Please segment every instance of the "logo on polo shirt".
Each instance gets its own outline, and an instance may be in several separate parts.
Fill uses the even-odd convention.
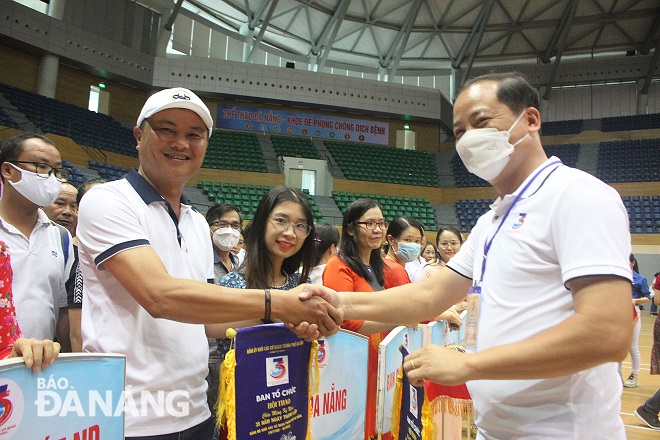
[[[525,213],[520,213],[518,219],[513,223],[512,228],[513,229],[519,229],[523,225],[527,214]]]

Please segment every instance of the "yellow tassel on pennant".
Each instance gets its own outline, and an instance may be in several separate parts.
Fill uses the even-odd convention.
[[[236,412],[235,389],[235,370],[236,364],[235,349],[231,348],[226,355],[220,370],[220,384],[216,409],[216,417],[218,425],[221,429],[226,422],[228,434],[227,440],[236,440]],[[233,340],[237,332],[233,329],[227,329],[227,337],[231,339],[233,348]]]
[[[308,370],[308,421],[306,439],[308,440],[312,440],[313,438],[311,430],[311,422],[313,415],[313,406],[312,408],[310,397],[319,393],[320,381],[320,370],[318,362],[318,348],[319,344],[317,340],[316,340],[311,343],[310,356]]]
[[[433,414],[430,403],[428,397],[426,393],[424,393],[424,399],[422,407],[422,431],[421,436],[422,440],[434,440],[434,432],[438,432],[434,427],[435,423],[433,419]]]
[[[400,423],[400,417],[402,398],[403,370],[402,367],[397,375],[392,407],[391,428],[392,439],[398,439],[399,435]]]

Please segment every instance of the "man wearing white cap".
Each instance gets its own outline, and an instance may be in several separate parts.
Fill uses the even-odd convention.
[[[83,351],[124,353],[127,357],[126,380],[125,436],[129,438],[167,439],[172,438],[210,439],[214,428],[206,401],[206,384],[208,348],[204,324],[208,324],[271,317],[294,323],[303,323],[300,333],[307,337],[334,333],[341,318],[332,307],[321,301],[309,304],[298,301],[297,295],[280,291],[244,290],[237,294],[214,284],[213,254],[205,218],[194,209],[183,195],[184,185],[202,165],[213,123],[208,107],[190,90],[177,88],[159,91],[147,100],[133,130],[136,139],[140,165],[138,171],[131,171],[124,179],[98,186],[89,191],[80,209],[78,230],[82,274],[85,281],[82,317]],[[322,287],[304,286],[306,290],[321,291]],[[206,325],[210,336],[216,337],[211,326]]]

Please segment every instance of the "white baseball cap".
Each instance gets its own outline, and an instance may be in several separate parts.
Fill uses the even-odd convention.
[[[199,115],[209,130],[209,137],[211,136],[213,127],[213,121],[209,109],[199,97],[191,91],[185,88],[171,88],[157,92],[148,98],[143,107],[137,120],[137,126],[141,126],[142,122],[156,113],[166,109],[175,108],[181,108],[193,111]]]

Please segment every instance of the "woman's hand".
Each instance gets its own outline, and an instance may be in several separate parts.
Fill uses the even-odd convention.
[[[458,303],[451,307],[451,309],[455,310],[459,314],[464,311],[467,310],[467,301],[465,300]]]
[[[37,373],[41,369],[46,370],[57,358],[60,352],[60,344],[49,340],[43,340],[20,338],[13,345],[10,357],[16,357],[23,356],[26,366],[32,368],[33,373]]]
[[[452,308],[450,308],[444,312],[434,318],[435,321],[440,321],[445,320],[451,325],[454,330],[460,328],[462,324],[462,320],[459,314]]]

